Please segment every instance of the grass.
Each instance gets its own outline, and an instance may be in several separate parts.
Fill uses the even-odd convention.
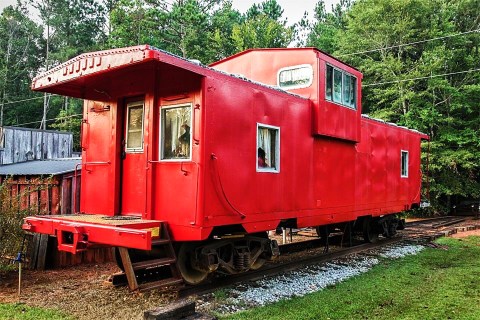
[[[303,319],[441,319],[480,319],[480,237],[469,237],[462,239],[441,238],[437,243],[448,246],[448,250],[427,248],[417,255],[397,260],[384,260],[370,271],[324,290],[306,296],[281,301],[274,304],[253,309],[222,318],[223,319]]]
[[[0,303],[0,319],[17,320],[43,320],[41,319],[50,320],[68,320],[73,318],[61,313],[57,311],[27,306],[21,303],[12,304],[8,304]]]

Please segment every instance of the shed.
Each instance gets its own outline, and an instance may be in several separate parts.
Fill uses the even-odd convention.
[[[0,183],[9,189],[9,195],[10,207],[15,208],[20,211],[28,210],[29,214],[52,215],[65,215],[74,214],[79,211],[80,199],[80,188],[81,158],[61,158],[59,159],[37,160],[9,164],[0,166]],[[103,249],[88,250],[81,255],[74,256],[69,253],[57,251],[56,238],[36,234],[30,242],[28,253],[31,268],[41,269],[66,266],[83,263],[95,263],[112,260],[109,250]]]
[[[9,127],[5,126],[0,128],[0,165],[8,164],[32,160],[37,160],[59,158],[66,158],[72,156],[73,142],[73,134],[70,132],[65,132],[49,130],[42,130],[18,127]]]

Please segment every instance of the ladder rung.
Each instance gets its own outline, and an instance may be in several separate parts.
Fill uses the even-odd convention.
[[[152,239],[152,245],[159,245],[166,244],[170,243],[170,240],[168,239],[159,238],[155,239]]]
[[[145,283],[140,285],[139,288],[141,290],[149,290],[157,288],[164,287],[173,286],[182,283],[183,281],[182,279],[174,278],[169,278],[167,279],[160,280],[158,281]]]
[[[145,269],[149,268],[162,266],[171,264],[176,262],[176,260],[177,259],[168,257],[169,258],[163,258],[138,262],[132,264],[133,269],[136,270]]]

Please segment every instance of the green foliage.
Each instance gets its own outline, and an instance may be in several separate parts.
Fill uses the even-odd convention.
[[[44,309],[35,307],[31,307],[21,303],[11,304],[12,303],[4,304],[0,303],[0,319],[11,320],[39,320],[43,319],[47,320],[63,320],[72,319],[72,318],[59,311],[53,310]]]
[[[343,18],[346,26],[336,28],[337,48],[334,55],[360,69],[364,74],[362,101],[363,112],[375,117],[394,122],[428,133],[431,137],[430,178],[432,200],[437,209],[448,208],[453,195],[469,198],[480,196],[480,148],[479,144],[480,102],[479,95],[480,71],[456,74],[462,71],[479,69],[479,56],[480,36],[478,32],[458,35],[479,28],[480,7],[477,0],[450,1],[446,0],[416,0],[400,1],[378,0],[358,0]],[[441,38],[437,40],[418,42],[419,40]],[[323,28],[330,26],[325,21]],[[436,77],[443,74],[450,75]]]
[[[30,99],[39,96],[30,91],[30,85],[33,73],[40,67],[42,60],[40,52],[42,41],[42,28],[29,18],[27,9],[21,5],[6,7],[0,15],[0,116],[0,125],[9,125],[16,123],[22,123],[31,121],[31,117],[39,114],[36,109],[36,102],[31,100],[20,103],[13,103],[19,100]]]
[[[269,0],[258,5],[254,4],[247,12],[243,23],[238,24],[233,27],[231,38],[237,51],[241,51],[252,48],[268,48],[287,47],[293,41],[295,33],[294,27],[287,27],[287,20],[280,20],[283,14],[283,10],[275,0]]]
[[[224,319],[366,319],[392,319],[392,317],[400,319],[478,319],[480,315],[479,303],[480,289],[480,237],[471,237],[457,240],[447,238],[439,239],[439,243],[446,246],[446,250],[440,249],[426,248],[417,255],[397,260],[384,260],[368,272],[339,284],[309,295],[281,301],[261,308],[257,308],[229,316]]]
[[[28,203],[32,193],[36,194],[40,191],[50,187],[51,185],[51,178],[44,179],[36,179],[31,182],[30,186],[25,186],[19,187],[18,184],[10,179],[5,179],[0,186],[0,267],[7,267],[11,264],[12,260],[22,248],[25,234],[21,227],[25,217],[41,212],[37,202],[37,206],[31,204],[27,209],[25,203]]]
[[[340,36],[340,32],[346,28],[346,20],[345,16],[352,4],[350,0],[342,0],[335,5],[332,5],[332,12],[327,12],[324,0],[319,0],[315,7],[314,16],[315,19],[313,23],[308,22],[305,17],[300,23],[302,27],[310,31],[307,36],[306,43],[307,46],[315,47],[323,51],[331,54],[338,49],[338,43]]]
[[[65,107],[57,114],[59,115],[51,127],[60,131],[65,131],[73,133],[74,151],[81,151],[80,144],[80,131],[82,119],[82,102],[78,99],[74,99],[63,97]]]
[[[47,30],[48,42],[49,48],[47,66],[55,65],[78,55],[82,53],[98,49],[105,38],[104,29],[105,22],[104,7],[98,1],[92,0],[31,0],[34,6],[39,10],[40,16],[44,25]]]

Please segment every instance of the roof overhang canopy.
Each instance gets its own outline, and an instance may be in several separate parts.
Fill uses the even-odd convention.
[[[32,90],[46,92],[83,99],[98,100],[107,100],[112,99],[106,93],[96,87],[107,79],[118,79],[115,74],[121,75],[127,70],[135,71],[138,69],[139,72],[146,69],[154,68],[159,65],[179,68],[197,75],[203,76],[210,71],[208,68],[158,49],[147,45],[141,45],[132,47],[108,50],[82,54],[56,67],[41,74],[33,79],[32,86]]]

